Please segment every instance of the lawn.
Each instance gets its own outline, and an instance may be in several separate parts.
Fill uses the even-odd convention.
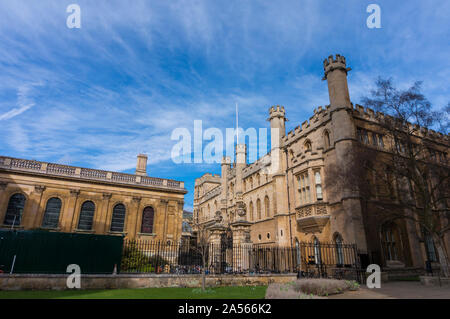
[[[0,299],[264,299],[267,286],[257,286],[255,287],[223,287],[209,288],[203,293],[200,288],[153,288],[131,289],[88,290],[72,290],[56,291],[52,290],[38,291],[0,291]]]

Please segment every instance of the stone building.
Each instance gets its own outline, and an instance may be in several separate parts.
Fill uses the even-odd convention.
[[[363,262],[372,261],[388,267],[424,268],[425,260],[430,259],[433,244],[420,242],[414,234],[414,226],[405,221],[399,221],[384,233],[379,233],[377,227],[370,218],[370,208],[364,208],[359,197],[345,192],[329,193],[324,187],[325,182],[334,183],[326,177],[327,168],[333,166],[338,168],[351,167],[352,163],[346,163],[346,155],[362,142],[361,134],[370,133],[366,143],[383,153],[386,142],[377,124],[377,118],[374,110],[351,104],[347,81],[348,68],[344,56],[336,55],[324,60],[324,79],[328,84],[330,105],[316,108],[312,117],[286,134],[285,127],[286,115],[284,107],[278,105],[270,107],[268,120],[272,129],[278,130],[278,141],[276,135],[272,134],[271,151],[253,163],[247,164],[246,144],[239,144],[236,148],[236,160],[233,166],[227,156],[222,159],[221,175],[205,174],[195,180],[194,201],[194,220],[199,225],[209,225],[212,241],[220,242],[220,233],[227,233],[235,244],[246,243],[295,247],[303,242],[320,243],[356,243]],[[444,156],[448,153],[449,137],[429,130],[429,137],[437,141],[436,146]],[[387,254],[385,247],[397,249],[398,254]],[[446,240],[448,250],[450,241],[447,233]]]
[[[176,242],[181,241],[184,196],[187,192],[184,187],[184,182],[146,176],[147,156],[140,153],[135,174],[129,174],[85,168],[0,156],[0,227],[15,229],[45,229],[53,231],[119,235],[131,238]]]

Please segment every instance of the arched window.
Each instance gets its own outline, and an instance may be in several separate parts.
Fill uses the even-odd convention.
[[[292,149],[290,149],[289,152],[289,162],[292,164],[294,160],[294,153]]]
[[[79,218],[78,229],[81,230],[90,230],[92,229],[94,213],[95,213],[95,204],[91,201],[85,201],[82,205]]]
[[[390,223],[382,227],[382,235],[381,233],[383,245],[385,258],[387,260],[400,260],[399,251],[399,234],[398,227],[394,223]]]
[[[257,199],[257,219],[260,220],[261,218],[261,203],[260,199]]]
[[[296,257],[297,267],[300,267],[301,263],[301,255],[300,244],[297,238],[295,238],[295,245]],[[300,270],[299,268],[298,270]]]
[[[113,209],[111,224],[110,230],[113,232],[123,232],[124,228],[125,219],[126,211],[125,205],[124,205],[120,203],[116,205],[115,205]]]
[[[313,240],[314,246],[314,255],[315,263],[317,264],[321,264],[321,254],[320,243],[316,236]]]
[[[20,225],[23,212],[25,205],[26,199],[24,195],[19,193],[16,193],[10,197],[4,221],[4,225],[13,226]]]
[[[59,219],[62,203],[60,199],[55,197],[51,198],[47,201],[47,202],[43,220],[42,223],[42,227],[45,228],[57,228],[59,223]]]
[[[249,205],[249,209],[250,219],[252,222],[254,218],[253,203],[252,200]]]
[[[311,151],[312,149],[312,145],[310,141],[308,140],[307,140],[304,145],[305,151]]]
[[[424,235],[427,258],[429,261],[436,262],[438,261],[435,247],[434,242],[432,237],[429,233],[425,232],[424,231]]]
[[[259,173],[256,175],[257,179],[257,184],[258,186],[261,185],[260,174]]]
[[[334,239],[336,246],[336,261],[337,265],[343,265],[344,263],[343,244],[343,240],[341,235],[340,234],[336,234],[334,237]]]
[[[315,176],[316,194],[316,199],[319,200],[323,200],[323,195],[322,188],[321,184],[322,184],[321,180],[321,176],[319,171],[317,171],[315,172]]]
[[[154,209],[151,207],[146,207],[143,211],[141,229],[141,233],[153,233],[154,215]],[[209,206],[208,209],[209,211]]]
[[[265,215],[266,217],[270,217],[270,204],[268,196],[265,196],[264,202],[265,210]]]
[[[328,149],[330,146],[331,145],[330,140],[330,136],[328,131],[326,129],[324,132],[324,143],[325,149]]]

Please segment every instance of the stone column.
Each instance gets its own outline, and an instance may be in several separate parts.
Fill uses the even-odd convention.
[[[158,225],[158,228],[161,237],[159,239],[165,242],[167,237],[168,217],[168,207],[169,201],[165,199],[161,199],[160,201],[160,205],[163,219],[160,225]],[[152,232],[156,234],[156,238],[158,237],[158,233],[156,231],[156,227],[155,227],[154,228]],[[157,225],[155,219],[154,223],[154,227],[155,226]]]
[[[231,224],[233,235],[233,271],[247,271],[250,267],[250,251],[252,247],[252,244],[250,240],[250,229],[251,223],[245,220],[241,220],[235,222]]]
[[[130,211],[127,218],[127,231],[128,235],[127,237],[131,239],[135,239],[138,231],[138,224],[137,226],[138,219],[140,212],[140,205],[141,197],[132,197],[130,208]]]
[[[175,223],[174,228],[175,230],[173,236],[174,234],[174,241],[181,243],[182,231],[183,215],[184,201],[180,199],[177,203],[177,210],[175,214],[175,218],[174,223]]]
[[[222,254],[221,247],[222,249],[221,241],[222,235],[226,233],[227,228],[220,223],[215,223],[217,224],[207,229],[210,233],[209,240],[209,255],[208,266],[213,266],[212,270],[217,272],[220,270],[222,263],[226,261],[224,256]]]
[[[30,229],[39,227],[38,222],[39,224],[39,212],[41,204],[42,195],[46,186],[36,185],[33,192],[29,195],[28,200],[29,201],[26,205],[26,209],[24,209],[24,214],[22,218],[21,225],[23,225],[24,229]]]
[[[98,214],[94,225],[95,233],[103,234],[108,232],[109,231],[108,227],[107,227],[109,223],[108,222],[110,219],[109,204],[112,194],[110,193],[103,193],[102,195],[103,201],[102,199],[100,210],[100,214]]]
[[[70,195],[67,201],[66,206],[64,210],[61,222],[61,227],[62,231],[67,232],[71,232],[75,226],[74,225],[75,221],[74,220],[75,213],[77,208],[78,197],[80,193],[80,189],[71,189],[70,191]]]
[[[0,225],[2,225],[4,221],[8,203],[8,199],[6,196],[6,189],[8,185],[8,183],[6,182],[0,182]]]

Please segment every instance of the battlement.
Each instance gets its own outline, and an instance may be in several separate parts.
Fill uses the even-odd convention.
[[[286,142],[291,139],[299,136],[303,133],[309,129],[318,125],[323,121],[329,118],[329,110],[330,106],[326,105],[325,107],[321,106],[318,107],[314,109],[314,114],[311,116],[309,120],[305,120],[301,125],[296,126],[293,130],[289,131],[285,137],[283,137],[283,142]]]
[[[269,107],[269,116],[270,114],[269,120],[276,117],[285,117],[285,110],[284,106],[276,105]]]
[[[221,164],[224,165],[230,165],[231,163],[231,157],[227,156],[223,156],[222,159],[222,160]]]
[[[237,144],[236,147],[236,153],[246,153],[246,144]]]
[[[373,109],[359,105],[360,104],[355,104],[353,112],[355,116],[356,115],[366,120],[374,122],[378,122],[382,120],[387,119],[393,121],[395,120],[393,116],[385,114],[381,112],[375,112]],[[425,127],[422,127],[416,124],[409,123],[408,125],[411,132],[415,132],[418,136],[431,138],[438,140],[443,140],[448,142],[449,138],[448,136],[441,133]]]
[[[336,54],[334,58],[332,54],[326,59],[324,60],[323,64],[324,72],[324,76],[323,80],[327,79],[327,77],[328,73],[338,69],[343,70],[347,75],[347,72],[351,70],[351,68],[347,68],[346,65],[346,61],[345,57],[340,55],[341,54]]]
[[[221,178],[221,176],[217,174],[205,173],[200,177],[195,179],[195,186],[199,186],[204,183],[211,183],[220,184]]]
[[[325,59],[323,63],[324,67],[325,68],[331,64],[334,63],[341,63],[345,66],[346,65],[346,61],[345,57],[340,55],[341,54],[336,54],[334,58],[333,55],[331,55],[326,59]]]

